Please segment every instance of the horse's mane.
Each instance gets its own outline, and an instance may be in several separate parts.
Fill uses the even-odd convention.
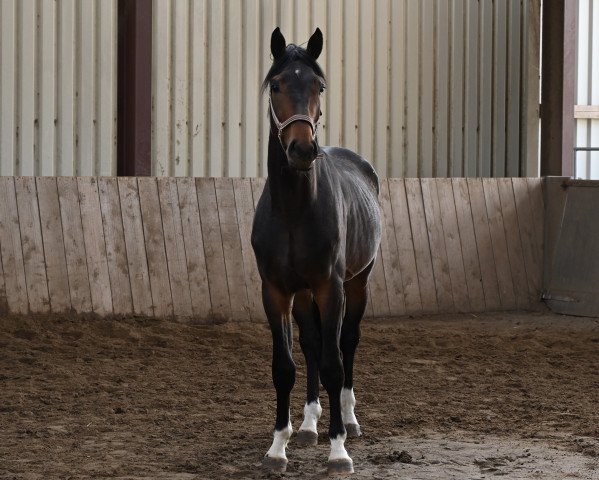
[[[294,44],[289,44],[286,48],[285,53],[277,59],[274,59],[273,63],[264,80],[261,87],[261,93],[265,91],[273,77],[279,74],[291,63],[295,61],[300,61],[312,69],[314,73],[324,79],[325,77],[324,73],[321,68],[311,54],[308,53],[306,49]]]

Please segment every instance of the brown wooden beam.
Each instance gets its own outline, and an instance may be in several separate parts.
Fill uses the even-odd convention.
[[[117,122],[117,175],[137,176],[151,174],[151,63],[152,41],[152,0],[118,0],[118,77]]]
[[[576,2],[568,0],[543,1],[542,11],[543,29],[542,37],[541,136],[541,176],[573,175],[574,125],[573,112],[575,88],[576,22]]]

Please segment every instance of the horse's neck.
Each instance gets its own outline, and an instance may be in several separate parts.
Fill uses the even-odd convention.
[[[317,181],[318,169],[316,164],[309,172],[298,172],[291,170],[288,166],[287,158],[277,137],[271,134],[269,139],[268,158],[268,176],[273,208],[291,219],[304,213],[316,204],[317,192]]]

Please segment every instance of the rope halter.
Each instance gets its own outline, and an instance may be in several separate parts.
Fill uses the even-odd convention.
[[[285,152],[286,148],[283,144],[282,135],[284,129],[291,124],[298,121],[303,121],[307,123],[311,126],[312,132],[312,139],[316,141],[317,139],[317,132],[319,123],[318,119],[315,123],[310,116],[302,114],[296,114],[290,117],[284,121],[280,122],[275,112],[270,95],[269,98],[269,108],[272,119],[274,123],[278,130],[278,138],[282,147]],[[322,153],[316,156],[318,158],[322,156]]]

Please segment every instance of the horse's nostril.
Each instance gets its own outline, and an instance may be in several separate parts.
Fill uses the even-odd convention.
[[[290,154],[298,153],[296,152],[298,143],[295,139],[291,141],[288,147],[288,150]]]

